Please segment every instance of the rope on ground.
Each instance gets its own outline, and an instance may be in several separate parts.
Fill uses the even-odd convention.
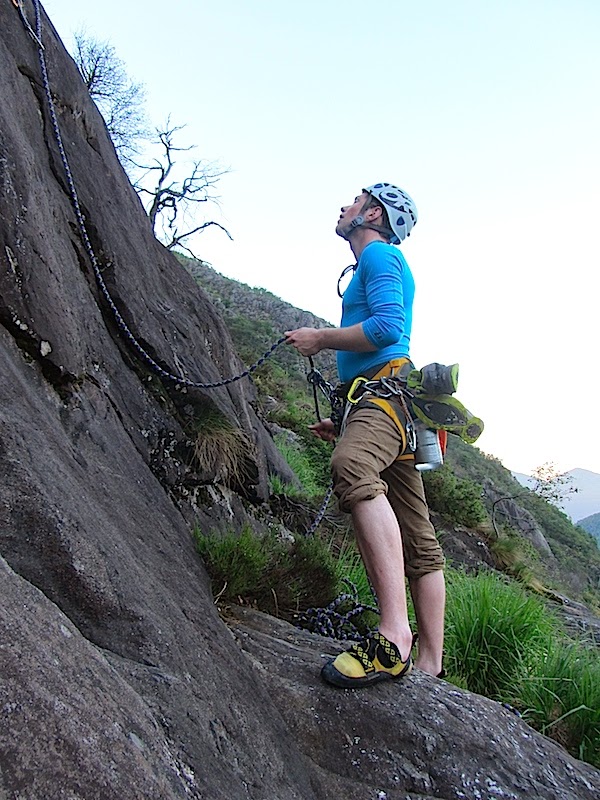
[[[36,20],[36,31],[33,31],[22,8],[21,0],[18,0],[18,7],[23,23],[38,45],[39,61],[43,84],[53,129],[65,173],[71,200],[84,245],[90,260],[97,283],[122,333],[132,347],[147,365],[162,378],[181,386],[200,389],[209,389],[225,386],[247,377],[262,365],[267,358],[286,340],[284,335],[268,349],[258,360],[239,375],[213,382],[197,382],[178,376],[160,366],[142,346],[131,331],[115,304],[103,278],[99,264],[89,238],[76,187],[64,147],[50,85],[42,37],[42,26],[39,0],[33,0]]]

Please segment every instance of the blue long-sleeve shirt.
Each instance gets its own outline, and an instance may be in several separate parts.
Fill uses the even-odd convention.
[[[414,295],[414,281],[411,271],[400,250],[383,242],[376,241],[369,244],[361,254],[356,271],[343,297],[341,327],[348,327],[361,322],[366,337],[378,349],[370,352],[337,351],[337,362],[340,381],[345,382],[367,371],[392,359],[409,356],[410,337],[412,325],[412,310]]]

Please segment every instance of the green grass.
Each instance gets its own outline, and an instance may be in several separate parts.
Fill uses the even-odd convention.
[[[302,495],[313,500],[322,498],[326,491],[329,483],[329,461],[331,453],[330,449],[315,448],[310,441],[306,443],[301,440],[296,444],[290,443],[284,435],[276,435],[274,439],[277,448],[301,483],[302,491],[297,490],[294,486],[287,486],[281,482],[271,481],[271,486],[274,492],[279,488],[283,489],[282,493],[292,496]],[[325,443],[319,442],[320,446]]]
[[[552,638],[547,641],[544,656],[538,660],[522,684],[520,700],[525,719],[542,732],[558,741],[576,756],[600,768],[600,660],[597,651],[560,639]]]
[[[357,600],[361,603],[367,605],[375,605],[375,598],[361,557],[353,541],[344,540],[335,561],[336,572],[341,586],[345,581],[347,586],[355,587]]]
[[[556,632],[557,624],[539,597],[529,595],[518,586],[506,582],[494,574],[483,572],[473,577],[453,570],[448,570],[448,595],[446,617],[446,669],[450,675],[457,676],[463,685],[471,691],[499,700],[514,701],[513,696],[527,670],[541,658],[545,644],[550,636]]]
[[[509,702],[522,712],[524,717],[532,726],[559,742],[575,756],[600,768],[600,658],[597,650],[569,640],[556,617],[538,596],[532,596],[519,586],[491,573],[481,573],[473,577],[448,569],[445,665],[450,681],[463,688],[499,701]]]
[[[336,595],[339,585],[334,562],[327,544],[317,537],[298,537],[292,542],[280,538],[273,532],[258,536],[246,525],[239,534],[234,532],[205,534],[196,528],[194,534],[198,551],[203,559],[212,582],[213,594],[224,601],[253,605],[266,612],[287,619],[292,619],[295,613],[310,606],[327,605]]]

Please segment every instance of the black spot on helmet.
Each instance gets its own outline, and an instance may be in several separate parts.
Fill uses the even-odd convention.
[[[392,230],[397,240],[391,243],[400,243],[409,235],[418,218],[416,206],[410,196],[398,187],[390,183],[380,182],[368,187],[363,190],[370,194],[386,207]]]

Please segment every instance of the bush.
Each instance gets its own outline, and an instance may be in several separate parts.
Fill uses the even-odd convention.
[[[481,486],[467,479],[457,478],[446,464],[437,470],[424,473],[424,484],[429,507],[440,514],[450,523],[459,524],[469,527],[475,527],[487,518],[487,513],[481,498],[482,492]]]

